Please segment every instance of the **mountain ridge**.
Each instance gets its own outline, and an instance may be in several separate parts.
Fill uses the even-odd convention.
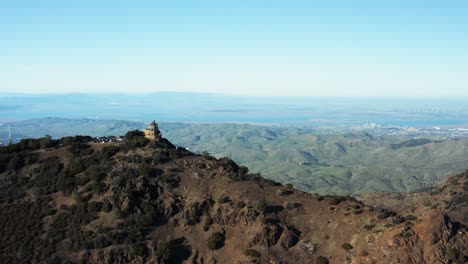
[[[451,139],[443,141],[435,139],[423,139],[412,141],[411,137],[395,136],[373,136],[365,132],[345,133],[335,133],[331,134],[314,130],[295,127],[261,126],[234,124],[200,124],[168,123],[162,122],[159,127],[169,139],[177,145],[188,148],[192,151],[202,153],[204,150],[217,157],[227,156],[256,173],[261,172],[263,176],[284,184],[289,183],[304,191],[326,194],[334,192],[343,195],[362,195],[366,193],[379,191],[408,192],[423,188],[435,186],[451,176],[462,172],[468,168],[468,139]],[[47,134],[57,137],[84,134],[95,136],[112,135],[122,135],[129,130],[145,128],[144,123],[132,121],[112,121],[89,119],[85,122],[72,119],[51,119],[29,120],[13,125],[14,136],[23,133],[25,137],[40,137]],[[7,138],[7,126],[0,126],[0,137]],[[397,148],[392,150],[391,145],[402,144]],[[414,144],[423,142],[427,144]]]
[[[328,195],[308,194],[260,177],[229,159],[197,154],[175,146],[165,139],[158,142],[148,142],[139,131],[131,131],[125,135],[126,143],[121,145],[88,143],[89,137],[81,136],[53,140],[48,138],[26,140],[12,146],[0,148],[1,228],[0,260],[6,263],[44,262],[49,263],[78,263],[82,262],[109,263],[300,263],[307,262],[324,263],[462,263],[467,260],[467,238],[465,226],[451,220],[444,208],[437,208],[416,216],[367,205],[351,197]]]

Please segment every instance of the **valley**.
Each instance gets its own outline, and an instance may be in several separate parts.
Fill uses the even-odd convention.
[[[206,151],[216,157],[229,157],[240,164],[248,167],[252,172],[261,173],[263,177],[287,184],[293,184],[295,188],[308,192],[324,194],[336,193],[342,195],[360,195],[372,192],[407,192],[434,186],[442,182],[450,176],[468,169],[468,138],[417,137],[406,135],[377,135],[364,131],[342,131],[320,130],[304,127],[266,126],[228,123],[213,124],[173,123],[161,122],[160,128],[168,139],[175,144],[198,153]],[[145,128],[144,122],[111,120],[45,118],[16,122],[13,126],[14,135],[24,138],[39,137],[49,134],[55,138],[79,134],[96,136],[113,135],[123,135],[126,131]],[[0,127],[0,137],[7,137],[6,125]]]

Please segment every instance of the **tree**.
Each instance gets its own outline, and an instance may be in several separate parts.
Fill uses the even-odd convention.
[[[145,136],[144,132],[137,130],[131,130],[133,131],[129,131],[125,134],[124,138],[127,140],[133,140],[138,139]]]

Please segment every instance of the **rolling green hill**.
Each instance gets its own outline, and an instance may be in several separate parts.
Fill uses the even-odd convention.
[[[196,152],[206,151],[217,157],[227,156],[239,163],[248,167],[252,172],[261,173],[264,177],[284,183],[292,183],[297,189],[324,194],[335,193],[345,195],[351,194],[356,195],[377,191],[406,192],[436,185],[450,176],[468,169],[468,139],[448,140],[417,139],[400,136],[391,136],[377,137],[364,132],[354,133],[344,133],[322,132],[295,127],[263,126],[224,123],[220,124],[202,124],[160,123],[160,128],[165,136],[177,145],[185,147]],[[69,135],[82,134],[96,136],[124,134],[128,130],[145,128],[144,122],[105,120],[46,118],[18,122],[13,125],[14,134],[23,137],[38,137],[49,134],[56,138]],[[0,138],[6,138],[6,128],[4,124],[0,129]]]
[[[248,167],[254,172],[259,172],[265,177],[284,183],[291,183],[297,188],[310,192],[348,194],[361,194],[378,191],[405,192],[436,185],[451,175],[458,173],[468,168],[468,139],[433,141],[435,140],[416,140],[404,137],[375,137],[367,133],[329,134],[318,133],[307,129],[228,124],[211,124],[207,125],[194,125],[167,130],[166,134],[169,139],[179,145],[185,146],[195,151],[207,150],[215,156],[227,156]]]

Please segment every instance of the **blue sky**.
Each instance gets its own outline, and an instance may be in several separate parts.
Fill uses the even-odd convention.
[[[50,93],[77,92],[134,92],[179,91],[212,92],[246,95],[336,96],[372,96],[447,97],[468,96],[468,1],[273,1],[72,1],[0,1],[0,92]]]

